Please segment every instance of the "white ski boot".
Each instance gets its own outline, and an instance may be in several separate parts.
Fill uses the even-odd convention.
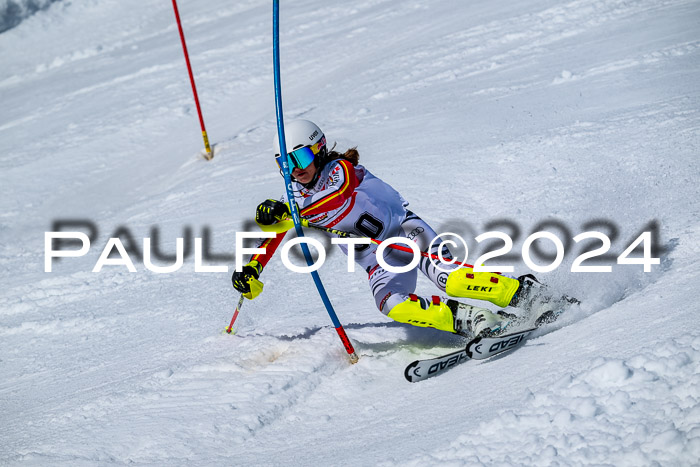
[[[446,303],[452,311],[454,318],[454,324],[455,332],[468,338],[494,336],[504,333],[511,320],[506,316],[496,314],[487,309],[473,306],[462,303],[455,300],[448,299]]]

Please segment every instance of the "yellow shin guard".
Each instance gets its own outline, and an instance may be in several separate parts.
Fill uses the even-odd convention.
[[[394,306],[387,315],[396,321],[422,327],[432,327],[441,330],[454,333],[454,318],[451,310],[447,305],[439,300],[439,297],[433,297],[433,301],[427,309],[423,309],[419,300],[408,299]]]
[[[446,292],[449,296],[478,299],[488,301],[500,307],[507,307],[519,286],[519,281],[515,279],[486,272],[475,272],[470,268],[462,268],[454,271],[449,274],[446,285]]]

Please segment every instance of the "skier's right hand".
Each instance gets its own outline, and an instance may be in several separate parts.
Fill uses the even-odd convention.
[[[263,291],[263,283],[258,280],[263,268],[261,264],[257,261],[253,260],[241,268],[241,272],[235,271],[232,275],[232,280],[233,288],[243,294],[244,297],[251,300],[258,296]]]
[[[282,202],[272,199],[266,200],[257,207],[256,214],[256,220],[259,224],[266,225],[271,225],[286,218],[286,217],[290,215],[290,211],[288,205]]]

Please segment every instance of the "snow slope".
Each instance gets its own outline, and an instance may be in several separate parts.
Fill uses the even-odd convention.
[[[403,380],[403,367],[417,358],[434,356],[463,344],[459,338],[392,322],[376,310],[363,273],[347,274],[344,256],[334,251],[320,273],[361,360],[350,366],[309,277],[289,272],[276,257],[264,272],[265,294],[243,306],[238,336],[221,335],[237,301],[228,273],[195,273],[192,254],[176,274],[152,274],[134,254],[135,274],[118,265],[91,272],[110,235],[121,229],[124,242],[142,251],[142,238],[160,234],[160,250],[173,254],[177,236],[202,237],[208,227],[214,253],[232,256],[236,231],[247,231],[257,202],[284,191],[271,151],[275,125],[272,73],[270,1],[179,1],[214,158],[210,163],[200,158],[202,142],[170,2],[77,0],[54,3],[0,35],[0,206],[0,414],[0,463],[37,465],[188,464],[201,465],[479,465],[694,465],[700,457],[700,308],[692,296],[700,277],[699,142],[700,6],[696,0],[434,1],[289,2],[281,7],[282,78],[286,118],[312,118],[341,149],[357,145],[364,165],[394,186],[437,231],[455,231],[470,239],[471,261],[478,248],[473,236],[498,227],[514,236],[516,253],[529,233],[547,227],[563,239],[596,228],[613,236],[611,273],[568,273],[580,248],[572,243],[563,265],[542,279],[584,300],[582,304],[508,357],[480,363],[470,362],[435,379],[412,385]],[[54,261],[52,273],[44,273],[44,235],[56,220],[89,220],[99,229],[88,256]],[[651,222],[657,222],[660,264],[644,274],[641,266],[615,266],[616,257]],[[427,281],[419,280],[419,293],[436,293]]]
[[[18,25],[25,19],[37,12],[48,8],[50,4],[58,0],[0,0],[0,33],[1,33]]]

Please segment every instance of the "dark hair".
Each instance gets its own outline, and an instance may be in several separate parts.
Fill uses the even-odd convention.
[[[356,147],[353,147],[347,150],[343,153],[340,153],[334,150],[335,144],[328,152],[324,162],[327,162],[338,159],[344,159],[352,163],[353,166],[357,166],[359,162],[359,153]]]

